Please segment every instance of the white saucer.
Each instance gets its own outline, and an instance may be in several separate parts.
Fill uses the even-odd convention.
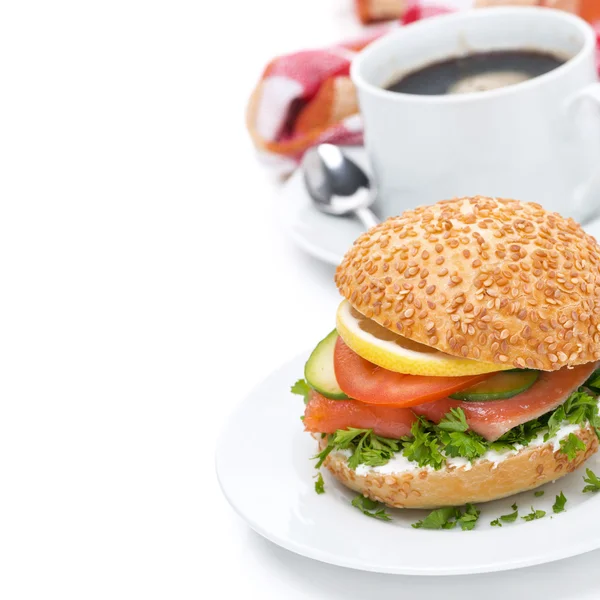
[[[259,534],[290,551],[324,562],[361,570],[395,574],[428,575],[470,574],[505,570],[540,564],[584,553],[600,547],[600,493],[582,494],[584,469],[580,469],[552,484],[544,486],[545,495],[538,498],[528,492],[504,500],[478,505],[481,515],[474,531],[448,530],[435,531],[411,528],[411,524],[424,517],[425,511],[389,510],[393,522],[383,522],[365,516],[350,504],[354,494],[324,472],[325,494],[317,495],[314,490],[314,461],[310,460],[316,451],[316,443],[304,430],[299,416],[303,413],[302,398],[289,393],[290,386],[302,375],[308,352],[276,370],[237,407],[221,433],[216,456],[217,473],[224,494],[237,513]],[[500,528],[490,526],[490,521],[508,513],[513,502],[518,504],[520,516],[529,513],[531,505],[548,513],[544,518],[529,523],[519,519]],[[551,506],[560,490],[567,496],[566,512],[554,515]],[[600,475],[600,459],[593,457],[585,465]]]
[[[337,266],[344,255],[357,237],[366,230],[360,221],[354,217],[337,217],[324,214],[314,208],[311,199],[306,191],[301,169],[297,169],[281,188],[280,196],[277,200],[279,221],[284,229],[299,247],[311,255],[327,263]],[[345,147],[344,151],[354,160],[368,172],[370,172],[365,150],[361,147]]]
[[[297,169],[281,188],[277,204],[279,222],[287,233],[299,247],[311,255],[327,263],[337,266],[354,241],[365,229],[358,219],[351,217],[335,217],[321,213],[314,207],[304,185],[301,169]],[[347,147],[343,150],[369,173],[370,169],[364,147]],[[600,240],[600,218],[585,226],[586,230]]]

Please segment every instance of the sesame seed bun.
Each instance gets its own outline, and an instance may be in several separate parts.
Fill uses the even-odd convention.
[[[396,508],[409,508],[430,509],[445,506],[459,506],[468,502],[481,503],[509,496],[532,489],[559,478],[576,469],[598,450],[598,439],[592,427],[588,425],[574,432],[585,444],[585,450],[581,450],[573,461],[568,461],[567,456],[559,451],[554,451],[552,440],[543,446],[525,447],[517,454],[496,464],[486,460],[475,462],[470,470],[452,466],[436,471],[424,469],[387,474],[372,472],[365,475],[359,475],[347,465],[347,457],[340,451],[332,451],[323,464],[344,485],[372,499]],[[327,439],[318,439],[320,451],[327,445]]]
[[[391,331],[449,354],[497,364],[551,371],[600,359],[600,247],[594,238],[586,234],[576,222],[545,210],[537,204],[478,196],[451,200],[405,212],[378,225],[358,238],[337,269],[335,280],[341,293],[355,309]]]

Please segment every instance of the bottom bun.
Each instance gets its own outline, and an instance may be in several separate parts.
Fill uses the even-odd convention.
[[[447,466],[437,471],[425,467],[409,471],[382,474],[372,470],[363,475],[348,467],[346,454],[338,451],[331,452],[323,463],[341,483],[363,495],[392,507],[429,509],[447,506],[459,506],[468,502],[481,503],[509,496],[538,487],[548,482],[556,480],[579,467],[598,450],[598,439],[592,427],[588,425],[574,432],[585,444],[585,450],[581,450],[571,462],[565,454],[555,449],[553,439],[541,446],[526,447],[498,463],[479,459],[468,469],[463,466]],[[321,451],[327,444],[327,438],[318,440]]]

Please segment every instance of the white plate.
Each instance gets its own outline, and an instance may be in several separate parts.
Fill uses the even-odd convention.
[[[324,214],[315,209],[306,191],[301,170],[297,169],[281,188],[277,203],[278,219],[282,227],[298,246],[311,255],[327,263],[337,266],[354,241],[365,229],[355,217],[337,217]],[[345,147],[344,151],[369,173],[370,169],[364,147]],[[585,226],[586,230],[600,239],[600,219]]]
[[[314,490],[314,461],[310,461],[316,450],[316,443],[303,429],[300,417],[303,411],[302,398],[289,393],[290,387],[302,374],[307,355],[302,355],[275,371],[242,402],[231,416],[221,435],[216,454],[217,473],[224,494],[237,513],[257,532],[274,543],[299,554],[328,563],[362,570],[394,574],[439,575],[482,573],[535,565],[580,554],[600,547],[600,494],[582,494],[584,469],[580,469],[558,481],[544,486],[545,496],[536,499],[531,491],[500,501],[478,505],[482,512],[475,531],[452,530],[434,531],[411,528],[410,524],[424,517],[426,511],[404,510],[389,510],[394,522],[382,522],[365,516],[349,504],[355,494],[338,483],[323,469],[326,493],[318,496]],[[520,521],[498,528],[489,526],[490,521],[511,511],[510,504],[517,502],[521,515],[528,514],[531,506],[548,512],[545,518],[531,522]],[[560,490],[564,492],[568,500],[564,514],[552,515],[551,506]],[[593,456],[585,465],[598,473],[600,461]]]

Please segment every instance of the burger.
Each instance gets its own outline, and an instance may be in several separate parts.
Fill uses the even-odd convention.
[[[337,311],[336,328],[317,345],[305,366],[305,376],[291,390],[305,396],[304,428],[317,440],[317,467],[323,465],[342,483],[369,499],[397,508],[437,508],[489,501],[539,487],[576,469],[598,449],[600,374],[595,373],[600,361],[600,245],[575,222],[534,204],[498,198],[470,197],[446,201],[412,210],[378,225],[358,238],[337,269],[334,279],[343,299]]]

